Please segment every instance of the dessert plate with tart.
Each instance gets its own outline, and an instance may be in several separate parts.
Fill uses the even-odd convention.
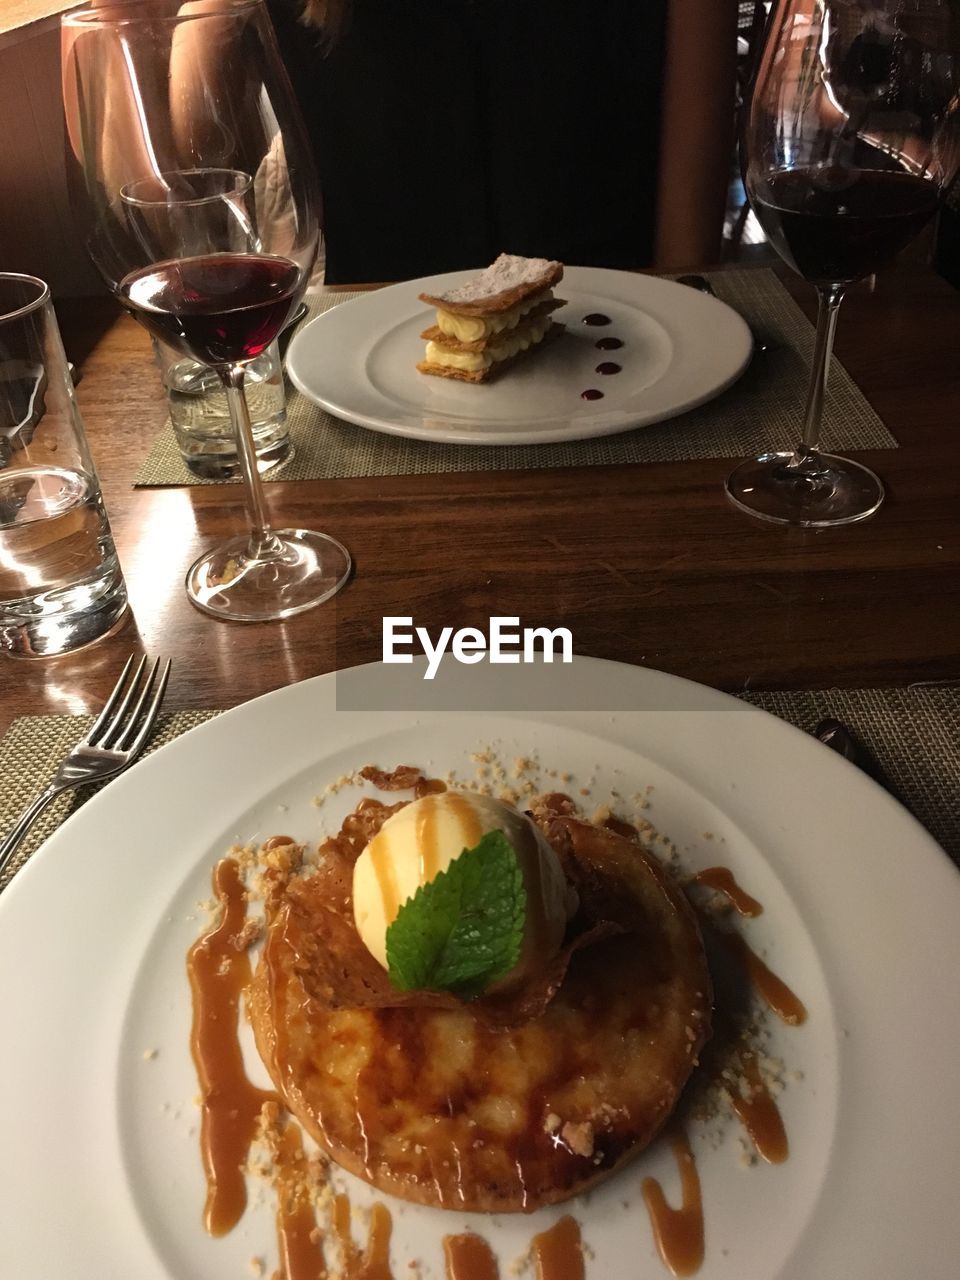
[[[606,1280],[696,1272],[707,1280],[897,1280],[907,1273],[948,1280],[960,1241],[954,1192],[960,1172],[954,1057],[960,1021],[960,878],[930,837],[873,782],[810,737],[727,696],[657,672],[577,657],[573,666],[445,667],[426,685],[419,667],[361,667],[280,690],[218,717],[158,752],[91,800],[46,843],[0,898],[0,991],[6,1016],[0,1083],[8,1101],[0,1190],[5,1211],[0,1270],[23,1279],[272,1275],[298,1280],[334,1280],[507,1277],[526,1261],[546,1280]],[[240,1131],[251,1115],[261,1128],[249,1152]]]
[[[503,255],[485,271],[445,273],[376,290],[326,311],[297,333],[287,354],[287,370],[296,388],[334,416],[385,433],[445,443],[488,445],[540,444],[597,437],[662,422],[716,397],[739,377],[749,362],[753,344],[748,326],[736,312],[712,296],[659,277]]]

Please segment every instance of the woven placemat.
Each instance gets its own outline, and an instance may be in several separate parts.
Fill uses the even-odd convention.
[[[95,716],[46,715],[21,717],[14,720],[6,734],[0,740],[0,833],[5,834],[27,806],[49,783],[58,764],[94,723]],[[41,843],[76,809],[107,782],[63,794],[53,801],[31,828],[12,861],[0,876],[0,891]],[[145,755],[149,754],[187,731],[220,713],[202,710],[161,714]]]
[[[742,698],[810,733],[823,718],[831,717],[842,721],[869,747],[897,795],[960,867],[960,685],[920,685],[900,689],[829,690],[749,693]]]
[[[845,722],[868,744],[900,797],[960,866],[960,685],[897,689],[835,690],[745,694],[742,698],[810,732],[822,717],[832,716]],[[25,806],[48,782],[57,764],[91,724],[94,718],[63,715],[18,717],[0,742],[0,834],[8,830]],[[14,861],[0,878],[0,889],[50,833],[94,791],[93,787],[59,798],[36,823]],[[149,749],[153,750],[219,713],[212,711],[190,711],[163,715]]]
[[[793,446],[799,427],[813,349],[814,329],[773,272],[765,268],[718,272],[709,277],[716,294],[740,313],[769,349],[758,353],[741,379],[724,394],[704,406],[662,424],[597,439],[545,445],[480,447],[431,443],[380,434],[330,416],[288,385],[287,413],[296,456],[273,476],[278,481],[656,462],[713,457],[743,457],[772,448],[783,449]],[[897,447],[895,441],[844,368],[834,360],[824,413],[823,444],[827,449],[848,450]],[[153,446],[135,481],[141,487],[223,482],[199,480],[184,466],[169,423]],[[313,302],[312,316],[361,294],[324,295]]]

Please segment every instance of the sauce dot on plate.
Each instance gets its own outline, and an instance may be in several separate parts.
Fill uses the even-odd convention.
[[[588,326],[597,327],[607,325],[611,323],[610,317],[600,313],[591,313],[584,317],[582,323]]]
[[[604,393],[597,389],[593,388],[589,388],[581,392],[581,398],[585,400],[592,401],[602,398]]]

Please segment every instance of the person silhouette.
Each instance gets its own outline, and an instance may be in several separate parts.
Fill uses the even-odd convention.
[[[723,0],[457,0],[267,0],[279,42],[313,142],[324,195],[327,282],[384,281],[486,265],[503,252],[616,268],[695,264],[718,252],[733,139],[736,3]],[[665,200],[663,177],[673,187]]]

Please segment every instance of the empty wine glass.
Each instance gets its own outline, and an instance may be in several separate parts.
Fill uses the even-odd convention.
[[[840,525],[863,519],[877,511],[885,495],[879,477],[859,463],[819,451],[820,426],[838,309],[847,285],[874,272],[912,240],[935,213],[941,193],[956,171],[956,24],[953,0],[776,0],[742,138],[745,187],[755,215],[781,258],[818,289],[819,309],[816,342],[801,439],[791,452],[767,453],[742,464],[727,478],[726,493],[739,508],[768,521],[806,526]]]
[[[344,546],[324,533],[301,529],[272,530],[269,523],[244,390],[245,368],[269,347],[302,299],[317,250],[319,197],[307,142],[262,0],[197,0],[183,5],[170,0],[142,0],[138,3],[78,11],[63,17],[64,97],[68,132],[92,214],[87,250],[118,298],[153,335],[180,352],[212,367],[223,382],[238,446],[245,491],[248,532],[206,553],[187,571],[186,592],[195,605],[214,616],[241,621],[271,620],[298,613],[331,597],[347,580],[352,562]]]

